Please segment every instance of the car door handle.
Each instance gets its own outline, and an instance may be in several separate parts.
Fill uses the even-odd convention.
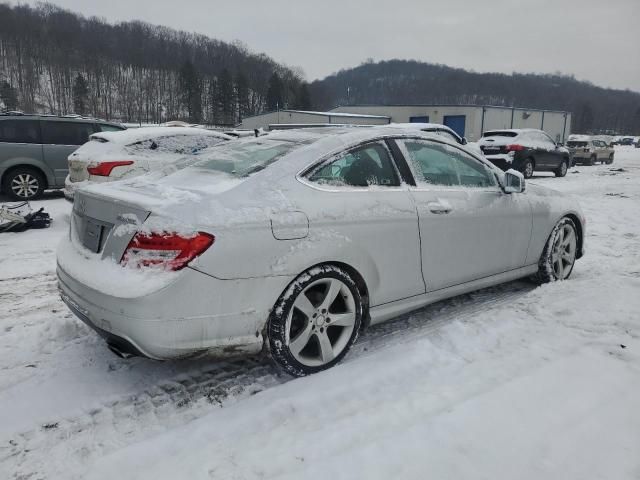
[[[439,202],[431,202],[427,204],[429,211],[435,214],[447,214],[451,212],[452,211],[452,207],[450,205],[446,205]]]

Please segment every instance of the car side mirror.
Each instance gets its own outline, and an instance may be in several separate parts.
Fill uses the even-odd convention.
[[[504,192],[509,194],[514,193],[520,193],[524,192],[525,188],[525,182],[524,175],[520,172],[513,169],[510,169],[505,172],[504,177],[504,184],[503,186]]]

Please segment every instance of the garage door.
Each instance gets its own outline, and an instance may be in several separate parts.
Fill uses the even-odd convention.
[[[465,133],[466,115],[451,115],[449,116],[444,116],[444,124],[453,130],[461,137],[465,137]]]

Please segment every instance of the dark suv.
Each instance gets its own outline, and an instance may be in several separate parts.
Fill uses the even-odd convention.
[[[45,189],[56,189],[63,188],[65,179],[68,173],[68,164],[67,157],[81,145],[87,142],[90,135],[97,132],[122,130],[126,129],[121,125],[84,117],[11,114],[0,114],[0,192],[15,200],[29,200],[39,198]]]
[[[557,176],[561,177],[565,176],[571,164],[571,159],[569,150],[560,144],[555,142],[543,130],[529,129],[510,129],[508,130],[497,130],[485,132],[479,142],[480,148],[487,159],[503,170],[514,169],[523,173],[525,178],[530,178],[535,171],[551,171]]]

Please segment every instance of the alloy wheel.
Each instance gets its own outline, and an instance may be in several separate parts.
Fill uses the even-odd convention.
[[[356,302],[348,286],[340,280],[335,278],[322,278],[310,284],[297,296],[289,313],[286,325],[289,351],[297,361],[306,366],[315,367],[324,365],[334,360],[348,345],[356,324]]]
[[[13,178],[10,186],[13,193],[20,198],[28,199],[36,195],[39,189],[39,182],[36,177],[28,173],[20,173]]]
[[[553,247],[551,255],[551,263],[556,279],[563,280],[567,278],[571,273],[576,256],[577,239],[575,231],[571,225],[565,224],[558,231]]]
[[[534,169],[533,164],[531,161],[527,161],[525,168],[524,174],[525,178],[531,178],[533,175]]]

